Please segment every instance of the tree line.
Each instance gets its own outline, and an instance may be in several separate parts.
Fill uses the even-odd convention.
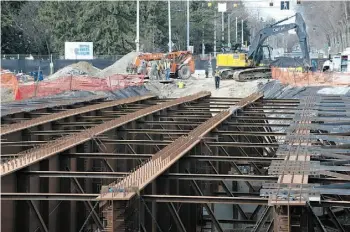
[[[94,55],[110,55],[125,54],[135,49],[136,29],[136,1],[107,1],[95,2],[73,1],[63,1],[51,2],[39,1],[7,2],[2,2],[1,17],[2,22],[1,29],[1,50],[3,54],[36,54],[40,55],[51,54],[64,54],[64,41],[85,41],[94,43]],[[206,48],[206,53],[213,51],[214,30],[216,21],[217,39],[217,49],[220,50],[221,45],[227,44],[227,12],[224,19],[225,27],[225,41],[221,41],[221,13],[217,13],[217,4],[208,5],[208,1],[190,1],[190,44],[194,46],[195,53],[201,53],[203,43]],[[140,44],[143,51],[148,52],[166,52],[168,48],[168,1],[140,1]],[[186,1],[172,1],[171,8],[172,40],[178,50],[186,50]],[[231,43],[235,43],[235,29],[233,19],[247,14],[243,5],[233,7],[232,1],[228,6],[228,10],[233,17],[231,17]],[[249,25],[245,21],[244,28],[244,40],[247,41],[249,37]],[[239,24],[239,39],[241,29]]]
[[[350,47],[350,1],[305,1],[296,9],[301,11],[305,19],[308,28],[308,32],[311,45],[320,48],[327,49],[330,47],[330,52],[335,53],[344,51],[348,47]]]

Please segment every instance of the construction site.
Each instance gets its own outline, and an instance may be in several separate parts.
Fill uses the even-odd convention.
[[[243,41],[232,46],[222,46],[222,51],[209,55],[207,59],[198,58],[191,49],[172,52],[169,42],[169,52],[141,52],[136,38],[136,49],[101,68],[94,67],[93,60],[75,61],[40,77],[40,65],[37,74],[17,73],[4,63],[1,70],[1,230],[6,232],[225,232],[346,232],[350,230],[350,73],[335,68],[335,58],[322,58],[323,65],[313,66],[306,24],[302,15],[298,13],[264,27],[251,39],[250,46],[245,48]],[[301,56],[295,58],[285,57],[280,59],[268,57],[272,50],[265,43],[269,36],[283,33],[295,29]],[[350,46],[340,57],[350,58]]]

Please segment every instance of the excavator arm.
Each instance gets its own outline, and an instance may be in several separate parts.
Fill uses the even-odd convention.
[[[292,17],[290,17],[282,20],[270,26],[259,31],[259,33],[254,39],[249,50],[248,54],[248,58],[253,60],[257,64],[261,63],[262,57],[262,50],[263,44],[268,37],[274,35],[279,34],[296,28],[296,32],[299,39],[300,49],[301,47],[303,58],[305,63],[309,64],[310,62],[309,52],[308,48],[306,28],[305,23],[300,13],[296,13],[295,17],[296,17],[295,23],[286,24],[282,25],[276,25]]]

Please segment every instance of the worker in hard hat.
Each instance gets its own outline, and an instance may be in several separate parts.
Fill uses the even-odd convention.
[[[219,70],[216,70],[215,73],[215,85],[216,89],[219,89],[220,83],[220,75]]]
[[[169,80],[170,74],[170,70],[171,66],[170,68],[171,65],[170,60],[167,59],[165,62],[165,66],[166,76],[166,80]]]

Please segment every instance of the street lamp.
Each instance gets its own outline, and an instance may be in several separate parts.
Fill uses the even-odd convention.
[[[139,47],[140,49],[139,44],[139,13],[140,15],[139,8],[139,0],[137,0],[137,21],[136,25],[137,23],[136,36],[136,42],[135,40],[136,44],[136,52],[139,52]]]
[[[189,5],[189,0],[187,0],[187,49],[189,52],[190,42],[190,33],[189,35],[190,31],[189,29],[190,25],[189,23],[190,15],[189,17],[190,12],[189,7],[190,3]]]
[[[171,7],[170,9],[171,5],[170,0],[168,0],[168,20],[169,28],[168,26],[169,40],[169,45],[168,43],[169,48],[169,52],[173,51],[172,50],[172,46],[171,35]]]

